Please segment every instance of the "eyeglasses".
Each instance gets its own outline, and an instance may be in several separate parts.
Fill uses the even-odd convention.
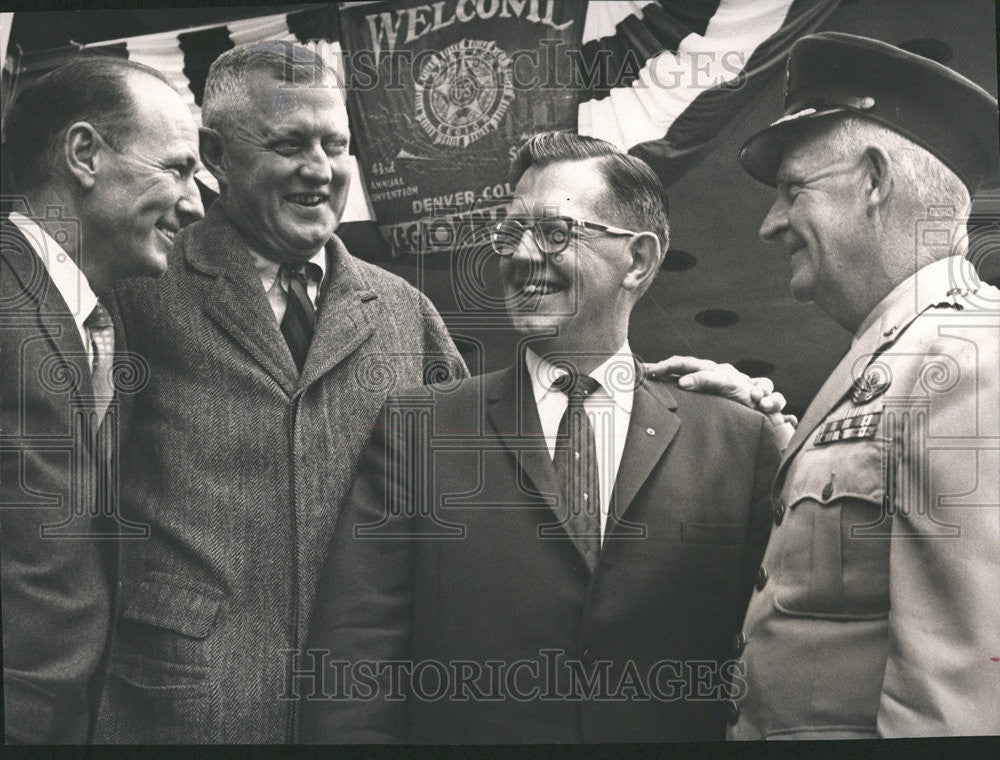
[[[633,236],[641,233],[624,229],[562,216],[527,217],[509,216],[493,226],[491,230],[491,243],[494,251],[501,256],[510,256],[515,252],[525,232],[531,230],[538,248],[547,255],[560,254],[568,245],[573,227],[581,227],[617,236]]]

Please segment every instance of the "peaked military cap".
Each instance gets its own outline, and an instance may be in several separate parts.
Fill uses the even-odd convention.
[[[963,181],[971,193],[981,186],[1000,186],[1000,116],[996,99],[977,85],[944,65],[877,40],[848,34],[831,32],[806,36],[795,43],[789,55],[786,74],[784,116],[750,138],[740,150],[740,163],[753,178],[773,187],[787,139],[804,123],[838,114],[851,114],[880,123],[908,138],[937,157]]]

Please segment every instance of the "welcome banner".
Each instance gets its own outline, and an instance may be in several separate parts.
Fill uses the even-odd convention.
[[[376,220],[395,253],[455,252],[469,244],[483,245],[485,230],[512,191],[506,180],[510,157],[525,137],[543,130],[576,129],[579,90],[573,83],[574,52],[579,55],[587,6],[585,0],[444,0],[430,4],[415,2],[380,2],[341,7],[341,41],[347,78],[348,105],[357,155]]]

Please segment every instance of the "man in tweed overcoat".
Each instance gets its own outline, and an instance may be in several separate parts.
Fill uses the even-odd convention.
[[[348,193],[347,115],[332,79],[312,87],[283,87],[283,78],[312,83],[323,65],[305,49],[276,45],[234,49],[214,63],[205,89],[202,159],[220,182],[221,195],[204,220],[178,235],[167,273],[157,281],[145,277],[115,291],[124,345],[149,361],[149,385],[134,397],[121,430],[121,508],[128,519],[149,525],[149,539],[123,542],[121,561],[121,605],[96,740],[108,742],[288,742],[295,736],[295,701],[286,696],[286,669],[294,665],[285,652],[301,647],[312,604],[315,577],[337,516],[338,504],[385,397],[395,387],[422,383],[428,361],[432,377],[468,373],[430,300],[400,279],[351,256],[334,234]],[[288,296],[278,262],[313,262],[325,272],[308,290],[316,305],[315,333],[301,372],[279,327]]]

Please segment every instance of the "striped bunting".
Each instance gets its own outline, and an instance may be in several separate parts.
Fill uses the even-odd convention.
[[[668,186],[704,156],[737,112],[758,92],[769,76],[777,75],[794,39],[815,30],[836,6],[838,0],[660,0],[656,2],[590,0],[579,59],[582,74],[577,131],[612,142],[651,163]],[[200,102],[208,67],[219,54],[237,44],[261,40],[296,41],[318,52],[337,72],[342,73],[337,6],[329,5],[217,24],[87,45],[96,52],[126,56],[160,70],[179,89],[200,124]],[[344,222],[373,220],[356,160],[352,168],[353,185],[344,214]],[[72,51],[47,51],[23,57],[20,72],[27,78],[50,69]],[[217,192],[215,179],[203,171],[198,179]]]
[[[594,81],[579,106],[578,133],[605,139],[649,162],[668,186],[706,154],[739,109],[749,102],[771,75],[778,75],[792,43],[801,36],[815,30],[833,10],[840,0],[663,0],[653,3],[589,3],[596,20],[584,35],[585,63],[618,81]]]

